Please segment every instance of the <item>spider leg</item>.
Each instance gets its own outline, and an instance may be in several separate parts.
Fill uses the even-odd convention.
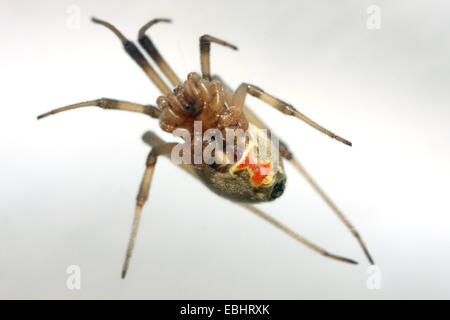
[[[135,214],[134,217],[132,227],[125,259],[122,270],[122,278],[125,278],[134,245],[142,209],[148,197],[150,186],[151,183],[155,165],[157,161],[158,156],[170,154],[173,147],[177,145],[177,143],[164,143],[153,147],[148,156],[146,163],[146,167],[140,186],[137,197]]]
[[[249,204],[243,203],[236,203],[244,208],[250,211],[279,229],[294,239],[305,245],[311,249],[319,253],[324,256],[337,260],[348,263],[357,264],[357,262],[351,259],[339,256],[332,254],[312,243],[295,232],[291,230],[267,214],[255,207]],[[149,131],[144,134],[143,139],[144,141],[153,147],[161,145],[164,145],[164,141],[158,137],[155,133]],[[194,177],[198,179],[198,177],[191,166],[183,164],[179,166]],[[167,156],[169,154],[164,154]]]
[[[357,264],[359,263],[351,259],[336,255],[330,253],[316,245],[307,240],[303,237],[288,228],[270,216],[259,209],[249,204],[245,203],[240,203],[241,206],[247,209],[268,222],[299,242],[305,245],[311,249],[324,256],[337,260],[353,264]]]
[[[101,99],[92,100],[75,104],[70,105],[52,110],[46,113],[40,115],[36,118],[40,119],[50,115],[69,110],[90,106],[94,106],[99,107],[105,109],[113,109],[130,111],[147,114],[153,118],[159,118],[161,111],[157,107],[150,105],[144,105],[123,101],[105,98],[99,98]]]
[[[368,260],[371,264],[375,263],[369,252],[364,242],[356,229],[342,212],[326,194],[295,157],[290,149],[283,141],[279,140],[280,150],[280,155],[291,163],[310,184],[350,231],[358,241]],[[269,133],[273,135],[272,131],[268,127],[257,115],[244,105],[244,113],[249,121],[261,129],[268,129]],[[226,94],[231,95],[231,90],[223,81],[220,77],[215,75],[212,79],[217,79],[223,83],[226,90]]]
[[[129,55],[143,70],[159,89],[159,90],[165,94],[170,93],[170,89],[163,80],[156,72],[151,66],[146,59],[139,50],[134,43],[125,38],[122,33],[111,24],[105,21],[96,18],[92,18],[92,21],[95,23],[101,24],[109,29],[119,38],[122,43],[125,50]]]
[[[237,47],[227,42],[209,35],[204,35],[200,37],[200,43],[201,63],[202,77],[205,79],[209,80],[211,79],[210,72],[210,48],[211,42],[212,42],[237,50]]]
[[[371,265],[375,263],[369,252],[364,242],[356,229],[348,219],[338,207],[334,203],[300,163],[293,155],[291,151],[287,147],[285,144],[280,142],[280,154],[290,162],[298,171],[310,184],[338,217],[345,225],[348,229],[358,241],[366,256]]]
[[[353,144],[351,142],[337,135],[321,126],[297,110],[291,105],[265,92],[261,89],[253,85],[245,83],[242,83],[234,93],[232,102],[234,106],[243,106],[245,101],[246,95],[249,94],[265,102],[271,106],[288,115],[293,116],[305,122],[314,128],[335,139],[341,142],[350,146]]]
[[[145,50],[152,58],[156,64],[160,67],[161,70],[175,87],[176,87],[182,84],[181,80],[180,80],[161,55],[155,46],[152,41],[145,33],[150,27],[156,23],[161,22],[171,22],[171,19],[159,18],[158,19],[154,19],[150,21],[142,27],[139,31],[138,36],[138,40],[141,45]]]

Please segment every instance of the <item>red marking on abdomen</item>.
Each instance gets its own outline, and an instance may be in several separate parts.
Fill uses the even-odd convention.
[[[239,171],[245,169],[247,169],[251,176],[250,179],[255,186],[259,186],[262,184],[268,184],[272,180],[273,176],[273,170],[271,162],[261,162],[254,158],[254,150],[252,147],[246,154],[242,162],[242,159],[237,165],[233,166],[231,171]]]

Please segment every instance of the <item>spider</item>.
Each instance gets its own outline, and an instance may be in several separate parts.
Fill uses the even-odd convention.
[[[157,119],[162,130],[171,133],[181,128],[193,134],[195,121],[200,121],[204,131],[210,128],[224,130],[234,128],[247,130],[266,129],[265,139],[269,140],[275,136],[259,117],[244,104],[247,94],[255,97],[287,115],[295,117],[327,135],[351,147],[351,142],[331,132],[310,119],[289,104],[273,96],[252,84],[243,83],[233,92],[219,76],[210,76],[210,45],[214,43],[237,50],[237,47],[227,42],[209,35],[200,36],[201,74],[193,72],[188,75],[186,80],[182,82],[163,58],[151,40],[145,33],[153,25],[160,22],[170,22],[171,20],[162,18],[152,20],[143,26],[138,33],[139,42],[170,82],[175,89],[170,88],[150,64],[135,44],[127,39],[116,27],[105,21],[93,18],[93,22],[104,26],[113,32],[120,40],[126,52],[141,68],[163,94],[157,100],[157,106],[140,104],[106,98],[102,98],[61,107],[40,115],[38,119],[60,112],[88,106],[94,106],[106,109],[123,110],[146,114],[152,118]],[[252,205],[252,203],[271,201],[281,196],[285,188],[286,177],[281,158],[290,162],[311,185],[356,238],[370,263],[375,263],[358,232],[299,162],[285,143],[279,140],[279,164],[275,169],[269,161],[269,169],[263,172],[262,167],[265,163],[257,160],[252,166],[244,158],[237,158],[237,164],[226,164],[207,163],[203,161],[199,164],[180,164],[181,168],[197,178],[214,192],[223,197],[234,201],[311,249],[327,257],[352,264],[358,264],[354,260],[333,254],[314,244]],[[150,131],[144,134],[143,138],[152,148],[147,157],[146,166],[137,197],[134,219],[121,275],[125,278],[134,246],[142,209],[147,200],[154,170],[158,157],[167,156],[180,144],[166,142]]]

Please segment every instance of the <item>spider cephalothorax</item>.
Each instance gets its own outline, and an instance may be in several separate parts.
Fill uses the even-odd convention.
[[[242,83],[234,92],[216,77],[210,78],[210,44],[215,43],[236,49],[234,45],[206,34],[200,37],[201,65],[202,76],[193,72],[188,75],[187,80],[182,83],[173,71],[164,60],[150,39],[145,33],[149,27],[158,22],[169,22],[169,19],[154,19],[143,26],[139,32],[139,42],[172,84],[173,91],[158,74],[133,42],[129,41],[110,23],[93,18],[94,22],[103,25],[115,33],[122,43],[125,50],[130,56],[143,70],[163,94],[157,100],[157,106],[146,105],[104,98],[79,103],[56,109],[38,116],[39,119],[52,114],[82,107],[95,106],[107,109],[127,110],[144,114],[159,120],[161,129],[175,135],[177,128],[186,131],[189,135],[183,139],[188,146],[185,152],[195,151],[186,159],[192,163],[179,163],[184,170],[200,179],[213,191],[223,197],[234,200],[244,207],[310,248],[323,255],[338,260],[350,263],[357,263],[353,260],[332,254],[315,245],[291,230],[260,210],[245,202],[253,202],[270,201],[281,196],[285,188],[286,177],[281,161],[281,157],[287,160],[299,171],[326,202],[358,240],[369,261],[374,262],[356,230],[300,164],[286,145],[282,142],[274,143],[274,137],[257,115],[248,109],[244,103],[247,94],[257,98],[287,115],[295,117],[305,122],[314,128],[347,145],[352,145],[349,141],[331,132],[305,116],[291,105],[267,93],[253,85]],[[133,247],[142,208],[147,199],[154,170],[158,157],[162,155],[171,156],[181,143],[168,143],[148,131],[143,137],[152,147],[146,162],[146,167],[138,193],[132,229],[121,277],[125,277]],[[200,124],[200,150],[196,149],[196,124]],[[245,131],[258,139],[252,140],[245,136],[234,135],[236,130]],[[204,139],[203,135],[213,128],[220,133],[216,136]],[[225,148],[214,149],[205,156],[205,151],[212,145]],[[224,151],[229,145],[233,146],[232,152]],[[244,142],[240,151],[234,146],[239,146],[240,142]]]
[[[176,87],[172,92],[157,99],[157,104],[162,112],[159,119],[161,129],[170,133],[179,128],[187,129],[194,136],[194,121],[201,121],[202,125],[202,133],[211,128],[216,128],[222,131],[226,128],[235,129],[239,128],[244,130],[248,130],[248,122],[243,112],[241,107],[233,106],[230,96],[226,94],[221,82],[217,80],[210,81],[207,79],[202,79],[199,74],[192,72],[188,76],[186,81],[181,85]]]

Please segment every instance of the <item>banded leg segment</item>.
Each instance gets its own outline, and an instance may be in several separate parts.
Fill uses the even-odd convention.
[[[134,217],[130,236],[125,259],[122,270],[122,278],[125,278],[134,246],[141,215],[142,208],[147,201],[155,165],[157,160],[157,156],[163,155],[170,154],[173,147],[177,145],[177,143],[163,143],[152,148],[148,156],[146,163],[146,167],[140,186],[137,197],[136,204],[136,208]]]
[[[204,35],[200,37],[200,44],[201,64],[202,76],[204,79],[211,80],[210,67],[210,47],[212,42],[237,50],[238,48],[235,46],[223,40],[214,37],[209,35]]]
[[[243,106],[244,104],[247,93],[261,100],[285,114],[291,116],[293,116],[305,122],[309,125],[327,135],[347,145],[351,146],[353,144],[351,142],[337,135],[321,126],[297,110],[291,105],[265,92],[261,89],[253,85],[245,83],[242,83],[235,92],[233,98],[232,102],[234,106]]]
[[[357,262],[351,259],[329,253],[329,252],[312,243],[306,239],[282,224],[275,219],[270,216],[257,208],[249,204],[243,203],[238,203],[239,205],[255,214],[299,242],[322,255],[336,260],[353,264],[357,264]],[[143,139],[145,142],[152,146],[162,145],[165,142],[154,133],[149,131],[144,134]],[[194,177],[198,178],[194,171],[193,167],[186,165],[180,165],[181,168]]]
[[[143,70],[159,89],[159,90],[165,94],[170,93],[170,89],[163,80],[156,72],[151,66],[146,59],[139,50],[134,43],[125,38],[121,32],[111,24],[105,21],[96,18],[92,18],[93,22],[103,25],[109,29],[119,38],[122,43],[125,50],[129,55]]]
[[[110,109],[123,110],[135,112],[142,113],[146,114],[153,118],[159,118],[161,111],[157,107],[150,105],[145,105],[122,101],[106,98],[99,98],[101,99],[92,100],[70,105],[52,110],[46,113],[42,114],[37,117],[39,119],[46,117],[50,115],[66,111],[83,107],[94,106],[99,107],[105,109]]]
[[[161,55],[158,50],[155,46],[152,41],[145,33],[148,29],[156,23],[161,22],[171,22],[171,19],[159,18],[150,21],[142,27],[139,31],[138,36],[138,40],[141,45],[159,67],[161,70],[170,81],[174,87],[176,87],[182,84],[181,80],[180,80]]]

